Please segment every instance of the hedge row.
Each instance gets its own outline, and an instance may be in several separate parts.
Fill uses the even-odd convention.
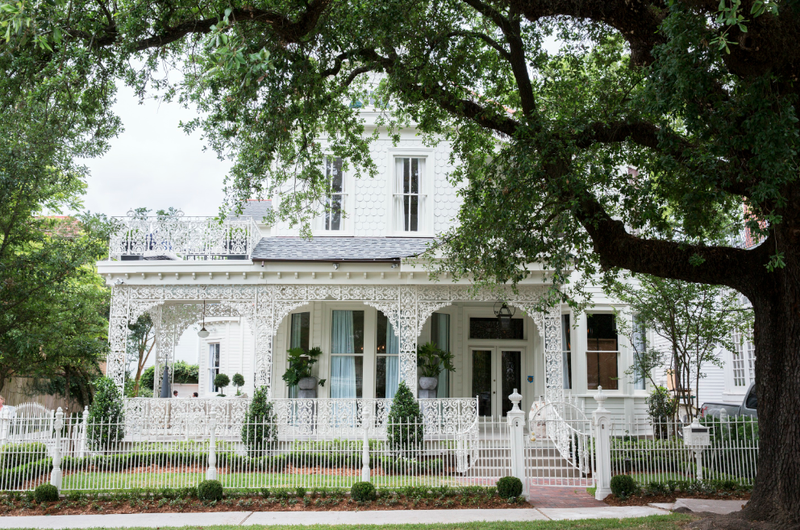
[[[43,459],[11,468],[0,470],[0,490],[15,489],[22,485],[26,482],[48,476],[52,469],[52,458],[43,458]]]

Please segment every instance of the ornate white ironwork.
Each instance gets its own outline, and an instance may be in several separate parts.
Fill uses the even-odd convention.
[[[558,451],[567,462],[582,473],[588,475],[591,471],[591,442],[592,434],[590,421],[574,401],[562,401],[560,402],[547,402],[533,412],[530,419],[529,426],[532,437],[545,437],[552,441]]]
[[[221,222],[212,217],[187,217],[180,213],[174,216],[156,216],[152,217],[140,216],[131,210],[126,217],[115,218],[121,223],[121,228],[110,237],[109,260],[119,260],[126,256],[131,259],[153,257],[189,260],[238,259],[249,258],[261,237],[259,228],[251,218],[243,219],[229,218]]]
[[[412,392],[416,393],[416,358],[417,338],[424,323],[434,311],[460,300],[495,301],[499,290],[475,290],[471,286],[451,285],[395,286],[339,285],[231,285],[227,286],[205,285],[196,286],[165,285],[161,286],[115,286],[112,292],[112,307],[109,328],[110,352],[108,356],[108,374],[122,387],[124,379],[125,344],[127,336],[127,323],[135,321],[139,315],[163,305],[196,304],[203,300],[217,302],[220,309],[224,308],[247,319],[256,336],[255,385],[270,387],[274,336],[282,320],[295,309],[314,301],[359,301],[382,311],[398,331],[400,339],[400,375]],[[507,287],[504,292],[509,303],[519,307],[535,320],[545,341],[546,377],[546,396],[549,401],[559,401],[563,394],[562,386],[561,325],[560,308],[554,308],[544,315],[537,311],[546,288],[542,286],[520,286],[516,292]],[[164,342],[177,338],[176,333],[192,319],[194,310],[186,310],[186,317],[175,317],[180,323],[165,326],[172,333],[161,338]],[[166,362],[172,358],[159,347],[159,362]]]
[[[217,419],[217,434],[238,440],[251,399],[240,398],[193,398],[179,399],[131,398],[125,400],[125,414],[126,432],[134,438],[158,436],[186,437],[192,439],[206,432],[209,415],[215,411]],[[363,434],[365,414],[369,413],[368,433],[371,438],[385,438],[392,399],[276,399],[272,401],[279,435],[284,441],[307,436],[331,438],[357,438]],[[476,398],[419,399],[426,437],[470,433],[477,424],[478,403]]]

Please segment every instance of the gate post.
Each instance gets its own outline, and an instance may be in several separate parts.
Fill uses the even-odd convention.
[[[370,476],[371,468],[370,470],[369,440],[368,438],[369,426],[371,419],[370,411],[365,406],[363,414],[363,435],[362,458],[362,476],[361,480],[364,482],[370,482]]]
[[[86,453],[88,445],[87,443],[88,431],[88,414],[89,416],[88,406],[85,407],[82,413],[82,417],[80,431],[79,457],[83,458]]]
[[[507,420],[509,427],[510,440],[511,474],[522,482],[523,488],[523,496],[528,497],[529,491],[528,484],[526,478],[524,455],[524,420],[525,414],[519,407],[522,397],[515,388],[509,398],[513,405],[511,410],[507,414]]]
[[[602,386],[598,386],[598,391],[594,399],[598,402],[598,407],[593,414],[593,425],[595,433],[596,475],[596,488],[595,499],[602,500],[607,496],[611,494],[610,485],[611,474],[610,451],[610,412],[604,407],[604,403],[607,398],[602,390]]]
[[[55,486],[60,492],[62,485],[61,454],[62,429],[64,425],[64,414],[61,408],[59,407],[55,415],[55,443],[52,458],[51,484]]]
[[[217,423],[216,418],[216,411],[211,411],[208,425],[210,430],[210,440],[208,460],[208,468],[206,474],[206,480],[217,480],[216,455],[216,427]]]

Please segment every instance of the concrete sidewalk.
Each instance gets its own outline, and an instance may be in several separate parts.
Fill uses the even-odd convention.
[[[614,507],[569,508],[423,510],[347,511],[233,512],[167,513],[49,516],[0,517],[0,529],[23,528],[56,529],[91,528],[115,528],[138,527],[156,528],[189,526],[204,527],[215,525],[247,526],[252,525],[329,525],[340,524],[361,526],[368,525],[454,523],[508,521],[529,521],[643,517],[653,515],[666,515],[668,511],[652,507]]]

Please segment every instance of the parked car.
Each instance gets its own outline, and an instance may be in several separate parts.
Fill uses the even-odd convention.
[[[751,383],[745,395],[743,402],[739,405],[723,403],[712,403],[714,402],[703,403],[701,410],[701,415],[708,415],[716,417],[721,417],[723,409],[726,415],[731,416],[746,416],[757,417],[757,408],[758,400],[754,383]]]

